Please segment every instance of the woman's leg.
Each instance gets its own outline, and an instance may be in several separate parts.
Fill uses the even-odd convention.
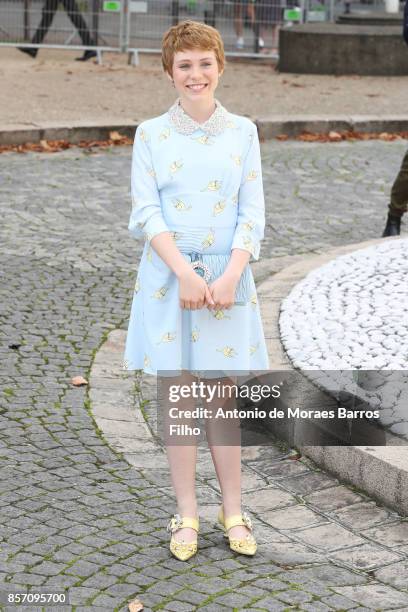
[[[177,502],[177,512],[180,516],[197,518],[197,505],[195,487],[197,444],[190,444],[191,436],[177,436],[177,443],[171,444],[166,444],[166,448],[172,482]],[[169,399],[169,385],[189,385],[197,378],[184,371],[179,377],[161,377],[162,398],[163,402],[162,406],[165,410],[170,404]],[[187,542],[191,542],[197,540],[197,532],[191,528],[181,528],[174,534],[174,538],[179,541],[183,539]],[[194,408],[194,401],[190,398],[182,398],[170,406],[185,410],[190,410]],[[180,419],[175,420],[177,425],[185,425],[194,426],[194,419]],[[165,427],[167,432],[168,419],[166,413]]]
[[[243,29],[242,10],[242,6],[243,6],[239,0],[235,0],[234,5],[234,27],[236,35],[238,39],[243,37]]]
[[[228,517],[234,515],[241,515],[241,438],[240,419],[229,418],[213,419],[206,419],[206,434],[222,495],[224,516]],[[211,401],[203,400],[203,406],[212,409],[213,415],[222,406],[223,410],[232,410],[237,407],[236,398],[228,399],[228,387],[237,385],[235,379],[222,379],[205,379],[205,384],[216,384],[220,381],[225,389],[223,395],[227,397],[216,397]],[[229,529],[229,535],[235,538],[242,539],[250,532],[245,526],[237,526]]]

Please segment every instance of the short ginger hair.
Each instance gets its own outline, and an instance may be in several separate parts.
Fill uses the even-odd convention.
[[[185,20],[167,30],[164,34],[162,40],[162,64],[164,71],[173,76],[173,67],[174,57],[177,52],[187,50],[198,49],[214,51],[218,66],[219,72],[223,71],[226,62],[223,42],[218,30],[211,26],[203,23],[191,20]]]

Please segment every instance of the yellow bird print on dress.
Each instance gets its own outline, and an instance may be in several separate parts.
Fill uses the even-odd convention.
[[[148,355],[146,353],[144,356],[144,367],[146,368],[150,366],[150,359]]]
[[[230,129],[236,129],[237,126],[236,125],[233,121],[229,121],[226,123],[226,127]]]
[[[224,311],[220,309],[219,309],[217,310],[216,310],[212,313],[215,319],[220,320],[224,319],[225,318],[230,319],[232,318],[228,315],[226,315]]]
[[[248,249],[253,255],[254,249],[254,245],[252,241],[248,236],[244,236],[243,239],[243,243],[246,249]]]
[[[224,356],[230,358],[237,356],[237,353],[234,348],[229,346],[226,346],[221,349],[215,349],[219,352],[223,353]]]
[[[211,181],[210,181],[204,189],[201,189],[201,191],[218,191],[221,187],[221,181],[215,180]]]
[[[132,195],[132,209],[134,209],[138,207],[139,206],[140,198],[135,197],[137,196]],[[140,223],[137,225],[141,225]]]
[[[191,341],[193,342],[197,342],[199,338],[199,328],[196,327],[192,330],[191,335]]]
[[[163,299],[168,291],[170,289],[166,286],[164,286],[162,287],[154,292],[154,293],[151,297],[155,298],[156,299]]]
[[[208,135],[203,135],[203,136],[191,138],[191,139],[196,141],[197,143],[207,145],[212,145],[213,143]]]
[[[240,166],[241,164],[241,156],[237,155],[232,155],[231,153],[231,157],[237,166]]]
[[[146,132],[141,128],[139,132],[140,136],[140,140],[147,142],[148,140],[148,136]]]
[[[203,249],[208,248],[213,245],[213,244],[215,240],[215,236],[213,228],[210,228],[210,231],[206,237],[201,243]]]
[[[220,200],[214,205],[213,210],[213,216],[215,216],[223,212],[226,206],[226,201],[224,200]]]
[[[250,221],[245,223],[241,226],[247,231],[252,231],[254,228],[255,227],[255,223],[252,221]]]
[[[160,142],[169,138],[170,134],[170,130],[169,128],[165,128],[160,134],[159,136],[159,140]]]
[[[247,176],[246,181],[251,181],[256,179],[258,175],[258,172],[254,170],[251,170]]]
[[[139,279],[137,279],[135,285],[134,289],[134,293],[137,294],[140,289],[140,286]]]
[[[252,355],[258,350],[259,346],[259,342],[255,345],[251,345],[250,348],[250,355]]]
[[[257,295],[255,294],[253,294],[250,299],[250,303],[255,307],[257,304]]]
[[[183,167],[183,162],[182,160],[179,160],[175,161],[171,164],[169,169],[171,174],[175,174],[178,171]]]
[[[147,169],[147,173],[153,178],[157,177],[156,176],[156,174],[153,168],[151,167]]]
[[[186,211],[191,209],[192,208],[191,204],[187,204],[185,203],[181,200],[176,198],[174,201],[174,207],[179,211]]]
[[[232,203],[234,206],[238,205],[238,200],[239,192],[237,192],[237,193],[232,199]]]
[[[176,336],[177,335],[173,332],[166,332],[162,337],[158,343],[157,341],[157,344],[164,343],[169,343],[175,340]]]

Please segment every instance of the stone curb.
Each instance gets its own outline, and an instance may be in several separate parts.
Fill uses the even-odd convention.
[[[392,116],[384,117],[375,115],[371,116],[358,115],[354,116],[326,116],[322,117],[310,115],[279,115],[272,118],[252,118],[258,127],[260,139],[269,139],[285,133],[288,137],[294,137],[304,132],[308,132],[325,134],[331,131],[351,131],[380,133],[384,132],[395,133],[408,131],[408,116]],[[0,126],[0,145],[21,145],[29,142],[34,143],[43,140],[65,140],[73,144],[77,144],[82,140],[108,140],[110,131],[116,131],[132,139],[138,123],[131,120],[114,121],[108,122],[104,121],[84,121],[64,122],[60,124],[50,123]]]
[[[308,446],[301,447],[301,451],[308,456],[317,464],[343,481],[356,486],[406,517],[408,513],[408,447],[393,437],[395,445],[383,447],[341,446],[312,447]],[[335,248],[324,254],[305,257],[302,261],[290,265],[263,283],[258,290],[271,364],[270,369],[293,369],[280,341],[279,326],[280,303],[290,292],[292,288],[310,272],[341,255],[379,243],[385,239],[377,239]]]
[[[391,133],[395,133],[408,131],[408,116],[393,116],[383,117],[374,115],[336,116],[326,116],[322,117],[310,115],[298,116],[276,116],[272,119],[264,118],[256,119],[255,121],[258,127],[259,133],[261,139],[269,139],[277,136],[283,134],[294,137],[304,132],[318,133],[325,134],[331,131],[341,131],[382,133],[386,132]]]

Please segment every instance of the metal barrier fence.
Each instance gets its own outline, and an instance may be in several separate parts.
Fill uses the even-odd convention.
[[[222,37],[227,55],[247,56],[258,55],[266,46],[267,41],[262,39],[269,37],[271,51],[272,43],[271,31],[267,32],[282,22],[283,7],[278,0],[261,0],[254,2],[239,3],[228,0],[183,0],[168,2],[157,0],[147,2],[138,0],[130,0],[127,39],[129,48],[143,50],[160,49],[162,35],[170,27],[186,19],[191,19],[205,23],[217,28]],[[273,45],[277,52],[277,36]]]
[[[105,0],[0,0],[0,45],[31,47],[37,48],[46,47],[85,49],[96,48],[108,50],[125,51],[124,29],[124,20],[125,2],[115,2],[115,7],[109,7],[110,3]]]
[[[338,15],[347,11],[351,0],[104,0],[0,0],[0,45],[92,49],[98,50],[98,61],[102,61],[99,51],[107,50],[129,52],[133,55],[133,63],[138,63],[137,52],[160,52],[162,34],[170,27],[186,19],[193,19],[216,27],[222,36],[227,56],[252,57],[261,55],[273,58],[278,58],[278,28],[298,22],[333,21]],[[369,3],[377,11],[383,0],[364,0],[357,6],[366,8]]]

